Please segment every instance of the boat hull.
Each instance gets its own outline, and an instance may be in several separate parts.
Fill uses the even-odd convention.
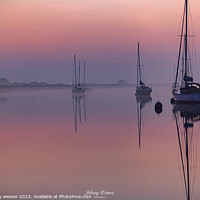
[[[174,92],[172,93],[174,98],[174,103],[200,103],[200,95],[199,91],[198,93],[191,93],[187,94]]]
[[[152,101],[152,99],[150,95],[136,95],[136,101],[141,103],[145,103],[145,104],[151,101]]]
[[[85,89],[80,87],[78,88],[72,88],[72,93],[75,94],[84,94],[85,93]]]
[[[134,95],[150,95],[152,91],[152,89],[150,88],[143,88],[145,89],[141,88],[136,88],[136,94]]]

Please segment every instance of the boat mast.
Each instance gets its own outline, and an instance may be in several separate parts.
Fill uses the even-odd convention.
[[[73,64],[73,70],[72,83],[72,88],[74,88],[74,62]]]
[[[77,82],[76,71],[76,55],[74,55],[74,74],[73,78],[74,80],[75,78],[74,83],[75,88],[77,86]]]
[[[176,88],[178,79],[179,67],[181,53],[182,47],[183,32],[184,26],[185,13],[185,9],[186,5],[184,5],[184,10],[182,22],[181,33],[181,35],[179,47],[178,59],[177,62],[176,75],[174,87],[175,90]],[[183,79],[183,76],[182,77]]]
[[[85,60],[84,62],[84,87],[85,85]]]
[[[186,77],[188,72],[186,71],[188,70],[187,61],[188,60],[187,57],[187,50],[188,46],[187,42],[188,32],[188,0],[185,0],[185,77]],[[185,81],[185,84],[187,84],[187,81]]]
[[[138,54],[137,56],[137,89],[138,87]]]
[[[140,83],[139,82],[141,82],[141,75],[140,62],[140,56],[139,45],[139,41],[138,44],[138,49],[137,62],[137,88]],[[138,79],[138,74],[139,72],[139,77],[140,81]]]
[[[79,62],[79,86],[80,84],[80,60]]]
[[[182,54],[182,62],[181,75],[182,79],[181,80],[181,88],[184,84],[183,80],[185,79],[183,79],[184,75],[184,54]]]

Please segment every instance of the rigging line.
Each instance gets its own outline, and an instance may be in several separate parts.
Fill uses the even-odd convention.
[[[181,53],[182,41],[183,35],[182,37],[183,33],[184,23],[184,19],[186,6],[185,4],[184,9],[184,10],[182,22],[181,35],[179,47],[178,59],[177,64],[176,78],[175,79],[174,90],[176,88],[178,75],[179,67],[180,57]]]
[[[187,59],[185,59],[185,64],[186,62],[185,67],[185,75],[188,75],[193,77],[193,72],[192,65],[193,67],[192,56],[192,47],[191,42],[192,41],[188,40],[188,36],[187,38]],[[186,47],[185,48],[186,50]]]
[[[194,37],[193,44],[194,54],[195,66],[197,66],[197,63],[196,48],[196,44],[195,46],[196,42],[196,37]],[[191,23],[189,24],[191,24],[191,28],[194,35],[195,35],[195,30],[192,17],[190,5],[189,6],[189,10],[191,21],[190,19]],[[199,71],[198,66],[197,69],[197,79],[199,77],[198,75],[199,73]]]
[[[196,45],[195,45],[196,43],[195,30],[193,22],[192,14],[191,13],[191,9],[190,5],[188,5],[189,7],[189,16],[191,20],[190,21],[190,27],[192,34],[193,36],[194,34],[194,39],[192,41],[192,49],[194,53],[194,55],[192,55],[194,59],[194,62],[195,66],[197,66],[197,62],[196,49]],[[197,78],[198,81],[199,75],[198,77],[199,71],[198,67],[196,67],[195,67],[197,74],[196,78]],[[196,74],[195,72],[194,74]]]
[[[192,17],[190,4],[188,3],[189,17],[191,19],[190,21],[190,25],[191,27],[190,26],[191,31],[195,37],[195,30]]]
[[[186,194],[187,196],[187,187],[186,178],[184,164],[182,150],[181,142],[180,137],[179,129],[178,122],[176,114],[175,115],[176,125],[178,138],[179,146],[180,153],[181,157],[182,169],[184,179],[184,183]]]

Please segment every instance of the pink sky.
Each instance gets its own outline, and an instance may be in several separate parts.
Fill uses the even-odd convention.
[[[18,80],[26,81],[34,79],[61,82],[71,83],[73,54],[76,53],[81,60],[86,60],[88,69],[88,81],[95,82],[115,82],[119,79],[126,79],[131,82],[135,82],[136,44],[139,39],[141,42],[141,48],[143,60],[145,67],[145,79],[149,82],[166,82],[173,81],[173,67],[176,62],[177,52],[177,37],[182,15],[184,0],[169,1],[129,0],[121,1],[107,0],[76,0],[72,1],[64,0],[14,0],[12,1],[1,1],[0,28],[0,66],[2,76],[8,77],[11,81]],[[197,0],[191,1],[191,9],[197,37],[197,56],[200,43],[197,36],[200,35],[200,26],[198,23],[199,14],[198,8],[200,4]],[[162,74],[166,78],[154,78],[155,72]],[[113,60],[123,61],[121,63],[112,63]],[[31,75],[27,75],[29,70],[32,71]],[[56,71],[58,76],[54,77]],[[16,73],[10,73],[14,70]]]

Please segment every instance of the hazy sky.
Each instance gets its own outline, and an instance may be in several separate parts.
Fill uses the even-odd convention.
[[[174,66],[176,63],[178,46],[177,37],[180,26],[184,3],[184,0],[169,0],[167,1],[155,0],[49,0],[0,0],[0,77],[6,77],[11,81],[23,81],[25,82],[34,80],[52,82],[58,82],[71,83],[72,77],[73,55],[76,54],[78,59],[82,61],[86,61],[86,78],[88,82],[107,83],[113,83],[120,79],[125,79],[134,84],[136,80],[136,63],[137,41],[141,41],[141,50],[143,67],[145,82],[154,83],[159,83],[172,82],[174,79]],[[200,2],[197,0],[191,0],[190,5],[192,13],[192,17],[196,35],[196,61],[200,64],[199,56],[200,50],[200,30],[199,15]]]

